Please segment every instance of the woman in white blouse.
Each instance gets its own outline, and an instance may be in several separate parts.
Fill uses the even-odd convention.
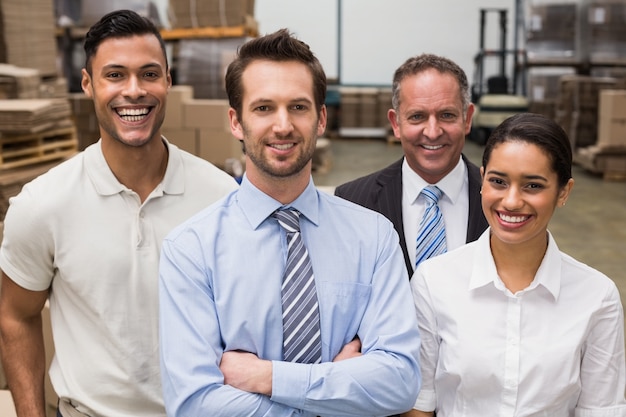
[[[613,281],[598,271],[560,252],[547,227],[555,209],[565,205],[574,183],[571,177],[572,152],[567,135],[555,122],[542,116],[526,113],[511,117],[494,130],[485,147],[482,164],[482,206],[490,227],[479,240],[425,262],[416,271],[411,282],[422,337],[421,358],[423,386],[414,408],[406,416],[481,416],[548,416],[552,417],[597,416],[626,416],[625,385],[624,318],[619,293]]]

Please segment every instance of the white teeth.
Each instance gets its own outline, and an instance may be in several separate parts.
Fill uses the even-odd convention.
[[[527,218],[527,216],[509,216],[501,214],[500,213],[500,218],[506,222],[511,223],[520,223],[526,220]]]
[[[291,148],[295,145],[293,144],[272,144],[271,146],[275,148],[275,149],[282,150],[286,150]]]
[[[118,109],[117,111],[120,116],[137,116],[144,115],[148,114],[149,110],[148,108],[142,108],[140,109]]]
[[[435,150],[439,149],[443,147],[442,145],[436,146],[422,145],[425,149],[430,150]]]

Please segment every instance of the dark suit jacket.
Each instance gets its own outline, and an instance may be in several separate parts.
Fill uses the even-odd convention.
[[[391,220],[399,236],[409,277],[411,277],[414,271],[413,259],[408,254],[402,220],[402,168],[403,158],[381,170],[341,185],[335,189],[335,195],[343,198],[378,212]],[[480,194],[481,180],[479,169],[476,165],[472,163],[463,154],[462,159],[466,164],[468,172],[469,198],[469,211],[466,243],[476,240],[488,226],[487,222],[482,211]]]

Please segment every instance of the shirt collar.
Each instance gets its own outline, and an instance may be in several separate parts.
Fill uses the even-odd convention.
[[[533,290],[539,286],[543,287],[557,300],[560,293],[561,281],[561,260],[560,251],[552,235],[548,231],[548,246],[546,252],[534,279],[532,283],[525,289],[522,292]],[[476,260],[483,260],[483,262],[474,262],[468,288],[470,291],[487,285],[492,284],[498,288],[504,289],[502,282],[498,276],[494,260],[490,248],[490,228],[488,228],[480,237],[476,242],[477,248]]]
[[[250,182],[246,175],[244,174],[239,190],[237,192],[237,201],[244,214],[254,229],[264,222],[271,214],[282,207],[291,207],[297,210],[306,218],[315,225],[319,224],[319,192],[316,188],[311,177],[308,185],[296,200],[289,204],[284,205],[260,190]]]
[[[168,162],[165,174],[163,180],[162,179],[163,192],[170,195],[183,194],[185,190],[185,167],[183,161],[183,155],[179,148],[171,144],[163,137],[161,137],[168,151]]]
[[[87,174],[92,182],[97,193],[104,196],[115,195],[128,189],[119,182],[111,170],[103,155],[101,144],[102,138],[98,141],[84,150],[85,168]],[[164,177],[159,187],[162,187],[163,193],[168,194],[180,194],[184,193],[185,185],[184,179],[185,175],[181,152],[177,147],[172,145],[162,136],[162,140],[168,150],[168,163]]]
[[[449,173],[436,184],[432,184],[440,188],[444,195],[454,204],[459,197],[464,184],[467,180],[467,168],[461,157],[452,171]],[[410,168],[405,157],[401,168],[402,169],[403,187],[407,187],[409,194],[410,201],[414,202],[419,196],[422,190],[429,184]]]

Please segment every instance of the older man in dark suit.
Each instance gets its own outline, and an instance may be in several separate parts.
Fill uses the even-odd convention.
[[[464,71],[454,62],[446,58],[430,54],[423,54],[409,59],[396,70],[393,81],[392,108],[387,113],[395,135],[401,142],[404,154],[402,159],[381,170],[337,187],[335,191],[336,195],[379,212],[392,221],[399,235],[407,269],[410,277],[418,263],[429,257],[477,239],[488,226],[480,205],[480,187],[481,181],[479,169],[462,155],[465,139],[470,130],[474,106],[470,101],[468,81]],[[424,231],[424,227],[435,222],[433,216],[439,216],[440,232]],[[432,203],[427,194],[439,196],[434,209],[430,210]],[[429,234],[440,233],[436,244],[430,241]]]

